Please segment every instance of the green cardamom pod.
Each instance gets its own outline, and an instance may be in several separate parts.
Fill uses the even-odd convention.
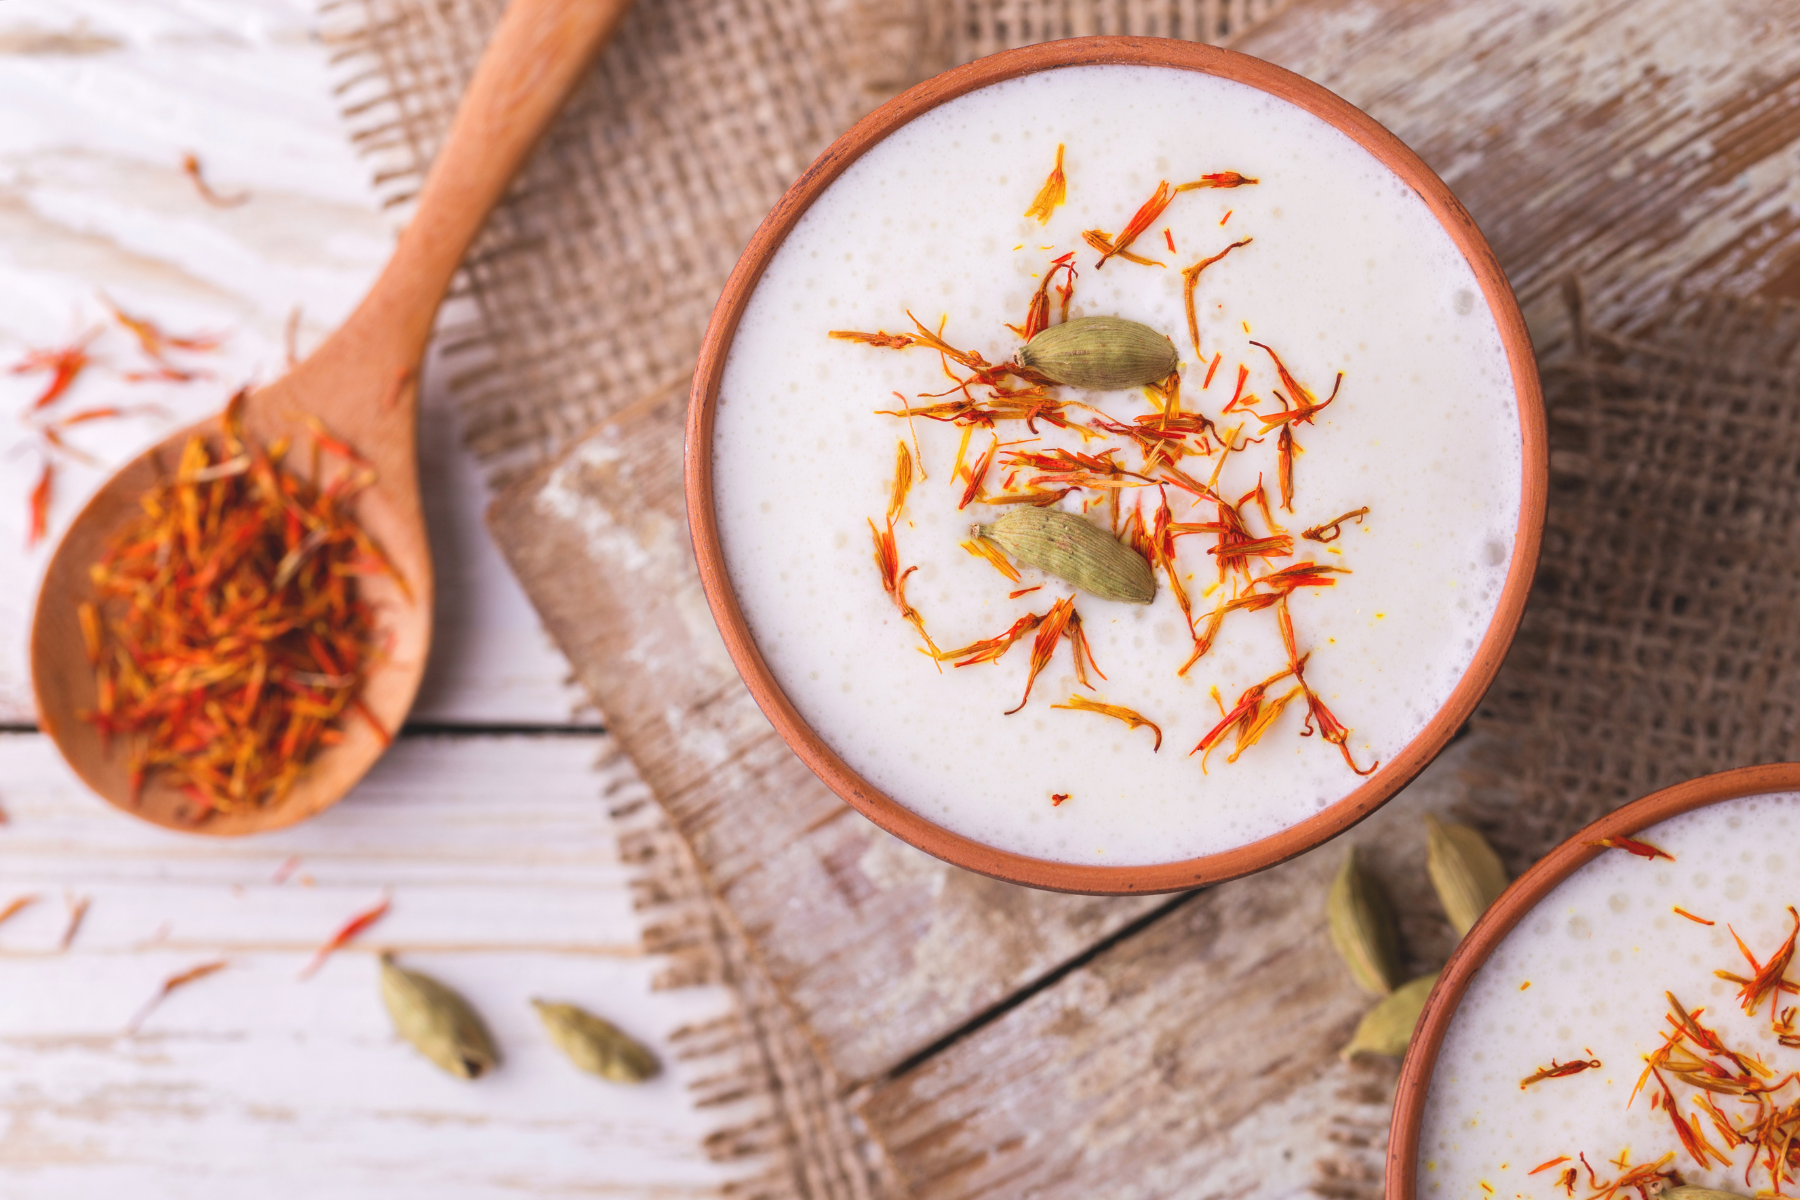
[[[1437,971],[1402,985],[1376,1003],[1363,1017],[1350,1042],[1340,1050],[1340,1058],[1347,1062],[1362,1052],[1398,1057],[1404,1055],[1427,999],[1438,978]]]
[[[1056,509],[1022,505],[1011,509],[991,524],[972,526],[972,534],[990,540],[1018,561],[1038,568],[1102,599],[1148,605],[1155,598],[1155,577],[1146,558],[1080,515]]]
[[[1055,382],[1096,391],[1129,389],[1158,382],[1174,372],[1179,358],[1171,339],[1148,326],[1118,317],[1079,317],[1045,329],[1029,341],[1018,354],[1022,364]]]
[[[443,1070],[468,1080],[479,1077],[497,1065],[498,1056],[482,1020],[461,996],[434,978],[396,966],[388,955],[382,955],[380,985],[382,998],[398,1033]]]
[[[1449,920],[1459,937],[1467,934],[1489,906],[1507,887],[1509,879],[1497,855],[1480,832],[1466,825],[1444,823],[1432,814],[1427,814],[1428,872]]]
[[[1344,862],[1329,891],[1326,905],[1330,938],[1358,986],[1372,994],[1385,995],[1393,991],[1400,979],[1397,930],[1391,907],[1378,879],[1361,867],[1353,846],[1346,854]]]
[[[579,1068],[615,1082],[636,1083],[650,1079],[658,1073],[661,1065],[651,1051],[609,1022],[577,1006],[534,999],[530,1001],[536,1009],[553,1043]]]

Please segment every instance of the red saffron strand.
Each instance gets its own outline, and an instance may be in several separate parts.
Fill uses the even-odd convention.
[[[334,952],[385,916],[391,908],[391,898],[384,892],[382,899],[375,905],[355,915],[342,926],[324,943],[319,947],[314,956],[299,973],[298,978],[303,980],[312,976]]]
[[[1616,836],[1601,839],[1589,844],[1596,847],[1619,849],[1648,860],[1663,859],[1674,862],[1674,856],[1648,843],[1624,836]]]
[[[1520,1089],[1524,1090],[1533,1084],[1550,1079],[1567,1077],[1591,1069],[1598,1068],[1602,1065],[1599,1059],[1576,1060],[1566,1063],[1559,1063],[1553,1058],[1550,1067],[1541,1068],[1520,1081]]]
[[[1682,916],[1697,923],[1707,926],[1715,926],[1717,922],[1702,918],[1678,906],[1674,906],[1672,910],[1675,914]]]
[[[169,994],[181,987],[224,969],[229,964],[223,959],[200,964],[167,978],[145,1004],[134,1014],[125,1027],[124,1032],[127,1036],[135,1034],[142,1024]]]

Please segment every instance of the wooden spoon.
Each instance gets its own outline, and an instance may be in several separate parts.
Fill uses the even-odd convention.
[[[378,481],[359,498],[355,516],[386,553],[411,590],[410,601],[388,580],[360,579],[363,595],[372,601],[387,655],[365,684],[363,699],[386,730],[398,730],[419,688],[430,643],[433,599],[432,568],[419,491],[417,456],[417,378],[437,310],[468,247],[574,86],[628,9],[630,0],[513,0],[496,29],[389,263],[349,320],[285,377],[249,395],[243,412],[246,431],[265,444],[286,433],[301,447],[310,443],[301,414],[312,414],[374,463]],[[112,805],[160,825],[220,835],[239,835],[291,825],[335,803],[364,775],[386,746],[367,721],[350,719],[343,742],[320,753],[281,802],[205,817],[182,792],[151,775],[135,805],[130,795],[126,745],[118,738],[110,749],[78,712],[94,708],[96,683],[79,626],[76,606],[93,595],[88,573],[117,529],[137,512],[138,500],[166,474],[190,436],[216,433],[217,420],[208,420],[167,437],[110,478],[70,525],[48,567],[35,611],[31,640],[32,678],[40,722],[78,775]]]

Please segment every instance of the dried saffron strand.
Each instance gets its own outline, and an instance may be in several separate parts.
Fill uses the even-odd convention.
[[[26,546],[32,547],[42,540],[47,532],[49,508],[52,497],[54,473],[53,465],[47,458],[42,465],[38,481],[29,495]]]
[[[1741,952],[1750,963],[1753,974],[1747,979],[1721,971],[1714,973],[1719,977],[1740,984],[1739,1001],[1747,1015],[1754,1015],[1764,998],[1770,998],[1777,1002],[1782,991],[1800,991],[1795,985],[1784,980],[1785,973],[1795,953],[1796,938],[1800,936],[1800,911],[1789,905],[1788,910],[1794,922],[1794,927],[1783,944],[1767,962],[1760,964],[1733,928],[1728,927]]]
[[[983,559],[992,565],[1011,581],[1017,583],[1022,581],[1018,571],[998,548],[991,542],[985,539],[975,538],[962,541],[960,545],[970,554]],[[1014,593],[1012,598],[1016,598],[1019,593]]]
[[[41,898],[38,894],[28,893],[17,897],[0,909],[0,925],[4,923],[35,903]]]
[[[1235,729],[1242,749],[1245,732],[1259,721],[1264,708],[1264,699],[1267,688],[1292,674],[1291,666],[1246,689],[1217,725],[1207,733],[1188,755],[1203,752],[1202,765],[1204,771],[1211,751],[1227,734]]]
[[[1671,861],[1675,861],[1673,856],[1647,843],[1625,836],[1607,837],[1589,844],[1594,847],[1620,849],[1639,857],[1651,860],[1659,858]]]
[[[1325,543],[1336,541],[1341,534],[1341,527],[1344,522],[1353,519],[1359,524],[1371,510],[1367,505],[1358,509],[1347,512],[1332,520],[1302,531],[1302,539]]]
[[[1108,258],[1125,254],[1137,237],[1148,229],[1161,215],[1176,193],[1164,179],[1121,231],[1117,239],[1112,239],[1112,248],[1104,253],[1095,265],[1096,269],[1102,268]]]
[[[1140,265],[1158,267],[1165,267],[1163,263],[1137,254],[1131,251],[1119,248],[1105,231],[1098,229],[1083,231],[1082,237],[1088,245],[1102,253],[1101,263],[1107,258],[1115,256]]]
[[[1676,914],[1702,925],[1709,926],[1716,926],[1716,922],[1702,918],[1686,910],[1679,906],[1673,906],[1672,911]]]
[[[1176,194],[1198,189],[1228,189],[1257,184],[1260,180],[1247,177],[1234,171],[1203,174],[1199,179],[1179,185],[1174,190]]]
[[[1190,338],[1197,356],[1201,355],[1195,296],[1199,276],[1206,268],[1223,259],[1234,250],[1249,244],[1253,239],[1248,237],[1231,244],[1217,254],[1201,260],[1182,271],[1184,304]],[[1210,370],[1206,380],[1210,384],[1211,374]],[[1215,359],[1214,368],[1218,365]]]
[[[58,943],[57,953],[65,953],[70,949],[84,921],[91,904],[91,897],[66,894],[65,901],[67,916],[65,926]]]
[[[1598,1068],[1602,1065],[1599,1059],[1576,1060],[1566,1063],[1559,1063],[1553,1058],[1550,1067],[1541,1068],[1521,1080],[1520,1085],[1521,1090],[1527,1089],[1530,1085],[1550,1079],[1567,1077],[1589,1069]]]
[[[968,483],[958,504],[959,511],[967,507],[979,494],[988,472],[1000,447],[1000,440],[996,435],[987,450],[979,457],[969,473]]]
[[[13,376],[49,372],[51,376],[44,389],[28,406],[28,411],[37,411],[49,406],[65,394],[79,376],[92,362],[86,351],[88,346],[99,333],[98,328],[89,331],[70,345],[51,350],[36,350],[27,352],[23,358],[8,369]]]
[[[903,441],[897,443],[895,479],[892,489],[887,514],[887,520],[890,528],[897,519],[905,504],[912,480],[912,457]]]
[[[1202,390],[1209,388],[1215,373],[1222,360],[1222,351],[1216,352],[1207,371],[1202,384]]]
[[[383,575],[405,584],[347,510],[372,473],[365,468],[323,484],[304,481],[281,466],[281,449],[247,445],[240,428],[241,392],[222,418],[223,457],[197,436],[184,447],[175,473],[142,498],[140,514],[123,528],[93,569],[94,613],[82,619],[97,672],[97,705],[84,715],[105,737],[124,736],[131,742],[129,769],[134,796],[153,772],[189,796],[193,818],[279,800],[315,751],[341,740],[343,723],[355,709],[362,681],[378,657],[373,608],[355,593],[357,576]]]
[[[332,954],[385,916],[391,908],[391,897],[384,892],[382,897],[376,904],[352,917],[318,948],[313,957],[299,973],[297,978],[304,980],[312,976]]]
[[[1540,1164],[1527,1173],[1529,1175],[1534,1175],[1548,1169],[1570,1161],[1570,1157],[1566,1155],[1562,1155]]]
[[[1277,477],[1281,506],[1286,511],[1292,514],[1293,482],[1293,457],[1297,449],[1292,436],[1291,427],[1283,425],[1279,432],[1277,443]]]
[[[127,1023],[123,1032],[128,1036],[135,1034],[142,1024],[169,994],[187,984],[222,970],[229,964],[223,959],[203,963],[171,976],[163,981],[160,987]]]
[[[1026,218],[1034,218],[1042,225],[1049,221],[1055,209],[1066,201],[1067,185],[1064,169],[1065,144],[1059,143],[1055,155],[1054,166],[1033,201],[1024,214]]]
[[[1050,302],[1049,295],[1058,272],[1065,272],[1065,284],[1054,286],[1061,300],[1062,318],[1066,321],[1073,293],[1076,271],[1073,264],[1074,252],[1069,252],[1053,260],[1043,277],[1029,305],[1025,323],[1021,326],[1006,325],[1010,330],[1027,342],[1049,327]]]
[[[1298,423],[1312,423],[1317,412],[1322,410],[1334,400],[1341,386],[1344,373],[1338,372],[1332,392],[1323,403],[1318,401],[1315,395],[1292,375],[1273,348],[1259,341],[1251,340],[1250,344],[1264,350],[1273,361],[1280,379],[1293,395],[1295,408],[1283,412],[1260,417],[1265,422],[1264,432],[1283,422]]]
[[[1178,253],[1170,227],[1166,227],[1163,231],[1166,243],[1171,254]]]
[[[127,313],[103,293],[99,299],[109,310],[117,323],[135,338],[146,355],[165,367],[170,367],[180,374],[180,370],[167,362],[168,351],[207,352],[216,351],[224,343],[224,336],[218,334],[172,335],[163,331],[154,321]]]
[[[1011,715],[1023,709],[1027,703],[1037,676],[1050,661],[1074,611],[1072,597],[1066,597],[1056,603],[1044,617],[1038,627],[1032,649],[1030,667],[1024,694],[1019,704],[1004,715]]]
[[[1124,722],[1130,729],[1149,728],[1154,734],[1153,752],[1159,751],[1162,741],[1162,731],[1158,725],[1129,708],[1095,701],[1074,693],[1065,703],[1052,705],[1052,709],[1064,709],[1095,713]]]
[[[1070,793],[1051,793],[1052,806],[1057,807],[1072,798]]]
[[[939,661],[961,660],[953,662],[956,668],[986,662],[996,662],[1018,641],[1041,624],[1046,617],[1039,614],[1028,614],[1018,620],[1004,633],[995,637],[975,642],[956,650],[938,653]]]
[[[1071,644],[1071,652],[1078,681],[1091,690],[1093,686],[1087,679],[1087,670],[1090,666],[1103,681],[1108,677],[1098,666],[1086,637],[1078,610],[1071,614],[1065,633]]]
[[[202,165],[197,155],[191,152],[184,154],[182,162],[182,171],[191,180],[197,192],[206,203],[214,207],[226,208],[237,207],[249,201],[250,195],[246,192],[231,196],[224,196],[214,190],[208,183],[204,177]]]

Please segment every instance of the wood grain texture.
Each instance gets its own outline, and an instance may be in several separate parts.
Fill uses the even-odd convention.
[[[680,454],[685,387],[648,399],[607,422],[560,463],[502,494],[490,516],[498,540],[620,741],[691,843],[706,875],[753,940],[774,983],[791,1001],[847,1085],[883,1072],[1155,905],[1157,900],[1057,896],[1003,884],[946,866],[899,842],[857,816],[792,755],[745,691],[715,630],[693,562],[681,496]]]
[[[57,1200],[111,1195],[196,1200],[275,1195],[369,1198],[598,1196],[709,1197],[757,1164],[714,1164],[702,1146],[709,1135],[750,1115],[742,1102],[697,1108],[691,1091],[713,1067],[683,1058],[681,1027],[722,1017],[733,1003],[722,988],[651,991],[660,963],[640,947],[632,865],[620,859],[612,810],[645,799],[646,789],[604,736],[403,738],[347,803],[301,827],[255,839],[196,839],[124,820],[83,790],[42,735],[0,734],[0,905],[33,892],[42,898],[0,928],[0,1194]],[[491,1026],[504,1061],[491,1076],[472,1083],[448,1077],[396,1038],[376,993],[375,952],[384,949],[462,990]],[[528,1001],[534,994],[584,1004],[651,1043],[669,1071],[640,1089],[612,1086],[576,1070],[552,1047]],[[392,911],[303,982],[295,977],[320,941],[390,889]],[[227,968],[171,994],[132,1037],[125,1023],[168,975],[222,957]],[[93,901],[69,951],[56,952],[66,923],[65,892]]]
[[[1329,944],[1323,913],[1325,895],[1349,843],[1383,883],[1402,914],[1407,978],[1439,967],[1454,941],[1425,877],[1423,813],[1450,805],[1471,786],[1468,739],[1443,754],[1407,791],[1342,839],[1264,873],[1204,890],[1170,914],[909,1072],[872,1090],[862,1110],[917,1196],[1223,1197],[1301,1194],[1317,1180],[1322,1158],[1335,1178],[1378,1183],[1394,1064],[1383,1059],[1344,1065],[1335,1056],[1372,1000],[1357,989]]]

